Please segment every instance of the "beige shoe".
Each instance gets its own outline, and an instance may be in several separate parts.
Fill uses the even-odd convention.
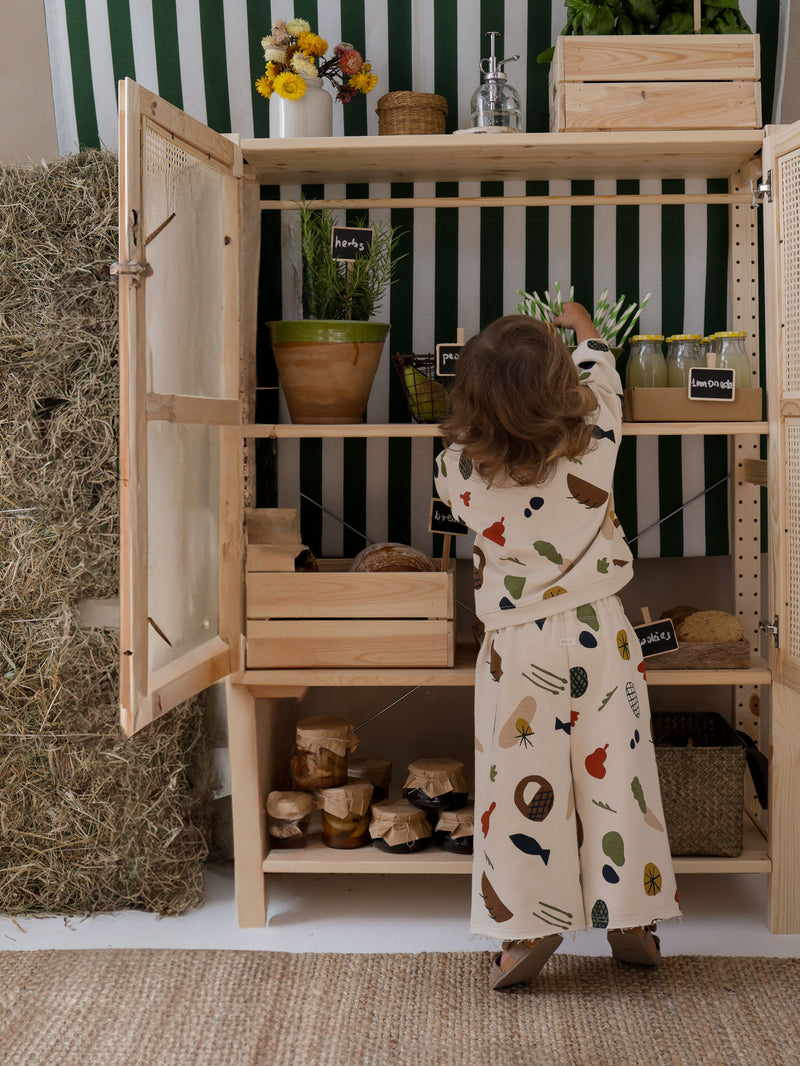
[[[493,989],[501,989],[512,985],[529,981],[537,976],[551,956],[562,943],[563,937],[557,933],[533,940],[503,941],[503,951],[496,956],[492,964],[490,984]]]
[[[612,955],[615,960],[625,963],[647,966],[656,966],[661,958],[659,938],[653,934],[657,926],[653,922],[650,926],[625,929],[612,930],[607,933],[607,938],[612,950]]]

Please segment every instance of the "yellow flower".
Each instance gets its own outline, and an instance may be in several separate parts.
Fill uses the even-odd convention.
[[[306,32],[299,35],[297,43],[298,47],[305,55],[313,57],[323,57],[328,47],[328,42],[312,32]]]
[[[255,83],[255,86],[259,94],[266,98],[270,98],[272,94],[273,86],[272,80],[265,74],[258,78]]]
[[[289,100],[295,100],[301,98],[307,89],[303,77],[290,71],[286,71],[277,76],[274,82],[274,91],[283,98]]]
[[[304,33],[309,33],[311,30],[310,24],[305,20],[301,18],[295,18],[287,21],[285,28],[287,33],[291,36],[297,37]]]
[[[359,72],[348,79],[348,84],[353,88],[363,93],[368,93],[374,88],[378,81],[378,76],[371,73],[371,64],[365,63]]]

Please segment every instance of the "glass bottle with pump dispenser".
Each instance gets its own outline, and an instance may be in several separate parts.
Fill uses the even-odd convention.
[[[470,106],[472,126],[476,128],[492,128],[521,131],[521,99],[517,90],[507,83],[507,74],[501,69],[505,64],[520,59],[518,54],[499,61],[495,57],[495,40],[500,34],[495,31],[491,31],[486,34],[490,39],[490,56],[481,60],[480,68],[484,76],[484,81],[472,94]]]

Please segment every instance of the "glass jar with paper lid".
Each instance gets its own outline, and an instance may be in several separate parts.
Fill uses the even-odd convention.
[[[691,367],[703,366],[704,362],[701,355],[701,336],[692,334],[680,334],[667,337],[667,353],[666,358],[668,387],[677,387],[688,388]]]
[[[667,367],[663,352],[663,335],[635,335],[630,338],[630,348],[626,371],[625,384],[627,388],[660,388],[667,387]]]
[[[735,389],[753,387],[752,363],[745,349],[744,344],[746,333],[742,331],[723,331],[714,334],[712,339],[714,344],[713,351],[716,358],[716,366],[720,368],[731,369],[735,370]]]

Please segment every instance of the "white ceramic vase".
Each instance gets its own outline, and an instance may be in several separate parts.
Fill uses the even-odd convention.
[[[321,78],[305,79],[306,91],[302,97],[296,100],[288,100],[273,92],[269,101],[270,138],[324,137],[332,135],[333,113],[333,97],[325,90]]]

